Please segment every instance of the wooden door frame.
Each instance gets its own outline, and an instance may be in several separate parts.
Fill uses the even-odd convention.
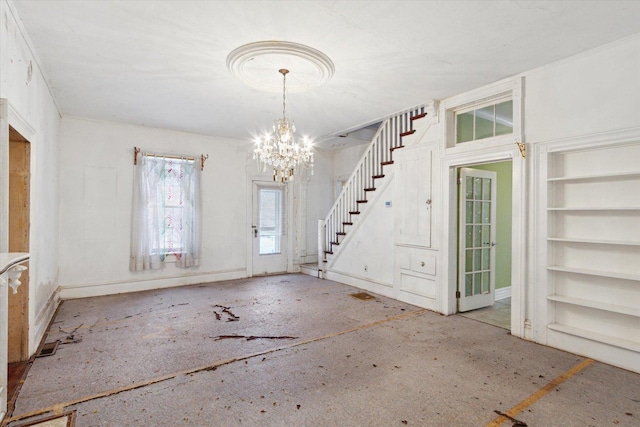
[[[8,231],[9,217],[8,195],[9,189],[9,125],[30,143],[30,201],[35,199],[34,184],[39,176],[39,171],[35,167],[38,148],[38,135],[34,129],[12,105],[8,99],[0,98],[0,124],[2,135],[0,139],[0,152],[2,152],[0,170],[4,171],[0,177],[0,226],[0,252],[7,252],[9,237]],[[33,227],[34,202],[30,202],[30,210],[29,214],[30,230],[29,246],[30,260],[28,272],[29,276],[27,327],[28,331],[26,345],[28,356],[32,355],[36,350],[39,344],[36,340],[37,332],[34,327],[36,323],[36,301],[32,296],[36,294],[34,290],[38,272],[36,267],[37,255],[34,257],[32,233]],[[3,137],[6,131],[6,139]]]
[[[457,301],[456,297],[458,266],[458,212],[457,171],[458,167],[470,167],[474,165],[510,161],[512,165],[512,264],[511,281],[512,288],[511,307],[511,334],[520,337],[530,336],[530,329],[525,331],[526,315],[525,310],[526,296],[525,292],[526,274],[526,196],[527,192],[526,177],[526,159],[522,157],[516,144],[489,147],[484,150],[476,150],[445,155],[443,159],[443,206],[441,235],[442,249],[442,291],[441,312],[448,314],[455,314],[457,309]]]
[[[31,180],[30,176],[31,162],[31,142],[17,131],[13,126],[9,126],[9,183],[10,187],[8,195],[9,219],[8,239],[10,252],[30,252],[30,229],[31,221],[30,202]],[[29,268],[22,275],[22,285],[17,289],[17,293],[9,296],[8,313],[9,337],[9,363],[27,361],[29,357],[29,311],[30,291]],[[16,171],[13,162],[26,160],[26,165],[20,165],[18,177],[26,177],[27,187],[23,193],[24,186],[20,185],[20,190],[11,189],[12,181],[12,171]],[[18,202],[26,201],[26,209],[21,208],[13,197],[18,196]],[[26,223],[21,226],[23,219]],[[17,213],[15,217],[11,212]],[[17,195],[23,195],[22,199]]]

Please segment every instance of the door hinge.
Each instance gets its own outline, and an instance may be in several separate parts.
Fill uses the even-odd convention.
[[[461,298],[461,296],[460,291],[456,291],[456,297],[457,299]]]
[[[462,181],[463,180],[459,177],[458,179],[457,177],[457,184],[460,185],[461,185]]]

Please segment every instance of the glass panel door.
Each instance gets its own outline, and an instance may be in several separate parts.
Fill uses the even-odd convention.
[[[286,217],[286,186],[280,183],[254,181],[253,189],[253,214],[252,237],[253,246],[252,269],[252,275],[259,275],[286,272],[288,260],[287,254]]]
[[[459,228],[460,232],[459,247],[459,287],[460,297],[458,301],[458,312],[467,311],[494,304],[495,274],[495,227],[496,207],[495,203],[496,193],[496,172],[461,168],[460,173],[460,221]]]

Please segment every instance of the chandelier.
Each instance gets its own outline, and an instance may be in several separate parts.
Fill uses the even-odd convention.
[[[273,133],[268,133],[261,137],[257,137],[255,141],[256,145],[253,152],[253,159],[257,160],[259,169],[266,172],[268,166],[273,168],[273,181],[279,180],[282,182],[293,181],[295,172],[302,171],[309,167],[313,175],[313,154],[311,150],[311,141],[305,136],[301,143],[296,142],[294,135],[296,130],[294,121],[287,118],[286,113],[286,76],[290,71],[286,69],[280,69],[279,73],[283,74],[283,117],[273,121]]]

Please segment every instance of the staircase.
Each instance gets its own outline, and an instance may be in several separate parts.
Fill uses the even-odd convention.
[[[325,219],[319,221],[319,229],[318,242],[320,255],[318,265],[319,271],[324,271],[332,256],[338,252],[341,243],[358,218],[365,211],[368,201],[367,196],[376,190],[376,181],[385,177],[385,169],[394,164],[393,157],[394,151],[403,148],[403,138],[415,133],[414,122],[426,116],[425,107],[423,106],[388,118],[379,128],[371,143],[363,155]]]

